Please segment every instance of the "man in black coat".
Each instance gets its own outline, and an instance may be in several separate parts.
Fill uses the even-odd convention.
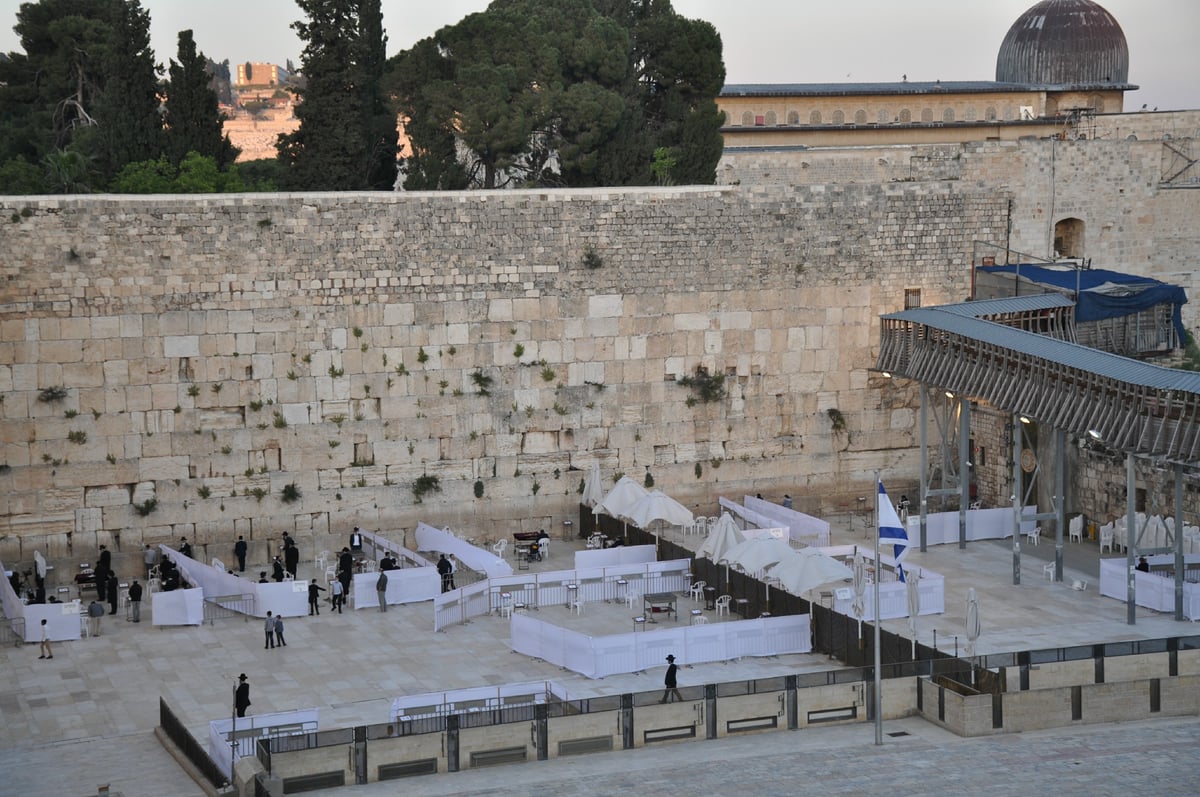
[[[309,615],[319,615],[319,592],[325,589],[320,587],[316,580],[311,580],[308,585],[308,593]]]
[[[97,568],[103,568],[106,570],[111,570],[111,552],[107,550],[105,546],[101,545],[99,548],[99,559]]]
[[[235,543],[234,552],[238,562],[239,572],[245,572],[245,563],[247,552],[247,544],[245,541],[243,536],[239,535],[237,542]]]
[[[676,700],[682,702],[683,698],[677,688],[677,667],[675,663],[675,656],[669,655],[665,658],[669,665],[665,674],[664,683],[665,689],[660,703],[665,703]]]
[[[111,570],[108,575],[107,586],[107,597],[110,607],[109,615],[114,615],[117,613],[118,601],[118,594],[119,586],[117,576]]]
[[[131,610],[131,622],[140,622],[140,605],[143,589],[135,578],[129,586],[128,592]]]
[[[340,555],[338,564],[337,577],[343,586],[343,599],[350,594],[350,584],[352,577],[354,560],[349,548],[344,546]]]
[[[273,579],[277,582],[281,582],[284,580],[285,572],[283,563],[278,556],[275,556],[272,564],[273,568]]]
[[[192,547],[185,537],[181,539],[179,551],[181,554],[190,558],[193,556],[193,551]]]
[[[295,578],[297,576],[297,572],[299,557],[299,551],[297,546],[289,538],[288,544],[284,552],[285,562],[287,571]]]
[[[436,568],[441,577],[441,590],[443,593],[451,590],[451,565],[443,553],[436,564]]]
[[[247,676],[243,673],[239,675],[239,683],[236,689],[235,698],[235,704],[237,717],[245,717],[245,711],[251,704],[249,696],[249,686],[247,682]]]

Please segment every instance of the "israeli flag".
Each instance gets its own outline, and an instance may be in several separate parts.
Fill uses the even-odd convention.
[[[880,544],[893,544],[893,553],[900,581],[907,581],[901,562],[907,553],[910,543],[905,529],[880,480],[878,487],[877,515],[879,524]]]

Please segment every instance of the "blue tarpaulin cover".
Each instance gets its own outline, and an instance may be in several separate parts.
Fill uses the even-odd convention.
[[[1183,288],[1143,276],[1102,269],[1080,269],[1029,264],[979,267],[980,272],[1017,275],[1024,279],[1072,293],[1079,291],[1076,301],[1076,321],[1084,322],[1129,315],[1162,303],[1170,303],[1172,307],[1172,320],[1181,343],[1187,339],[1181,320],[1181,306],[1189,301]]]

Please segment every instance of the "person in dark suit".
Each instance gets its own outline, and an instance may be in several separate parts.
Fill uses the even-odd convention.
[[[235,543],[234,552],[237,559],[239,572],[245,572],[245,563],[248,547],[243,536],[239,535],[237,542]]]
[[[441,577],[441,590],[443,593],[451,590],[451,566],[445,555],[441,554],[436,566],[438,572]]]
[[[355,526],[351,534],[349,540],[349,551],[358,552],[362,550],[362,537],[360,528]]]
[[[299,549],[289,537],[287,548],[285,548],[284,556],[286,569],[295,579],[297,572],[299,557]]]
[[[665,687],[662,699],[658,702],[663,703],[672,702],[675,700],[682,702],[683,698],[677,688],[677,667],[675,663],[675,656],[669,655],[665,658],[669,665],[665,674],[664,683]]]
[[[243,673],[239,675],[239,683],[236,689],[235,696],[235,705],[237,717],[245,717],[245,711],[251,704],[249,696],[249,686],[247,682],[247,676]]]
[[[319,592],[325,591],[314,579],[308,583],[308,593],[309,615],[319,615]]]
[[[676,673],[680,670],[674,663],[674,655],[667,655],[667,675],[661,680],[667,689],[662,690],[662,699],[658,702],[663,703],[676,701],[683,702],[683,696],[676,687]]]
[[[130,603],[131,613],[131,621],[136,623],[140,621],[140,605],[143,589],[136,579],[133,579],[129,587],[128,594]]]
[[[111,570],[111,552],[106,549],[106,546],[102,545],[99,548],[99,559],[97,567],[101,567],[107,570]]]
[[[181,538],[181,542],[179,550],[181,554],[190,558],[193,556],[193,551],[192,547],[186,538]]]
[[[110,615],[115,615],[117,612],[119,594],[119,585],[117,577],[114,572],[109,571],[106,587],[107,600],[110,606]]]
[[[285,572],[283,563],[278,556],[275,556],[272,564],[273,568],[273,579],[277,582],[281,582],[284,580]]]
[[[342,582],[344,596],[350,594],[350,583],[352,578],[354,561],[353,556],[348,547],[344,547],[339,557],[339,561],[337,571],[337,579]]]

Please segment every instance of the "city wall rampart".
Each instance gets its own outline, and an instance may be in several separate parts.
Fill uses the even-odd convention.
[[[583,474],[598,459],[607,479],[623,471],[711,514],[719,494],[791,492],[815,510],[868,493],[873,469],[915,481],[913,395],[871,376],[880,313],[902,309],[906,289],[919,289],[925,305],[963,299],[973,241],[1004,237],[1009,199],[1001,192],[932,180],[918,183],[465,193],[9,198],[0,213],[0,558],[29,559],[33,546],[59,557],[103,543],[133,553],[144,543],[189,538],[223,556],[238,533],[260,546],[286,530],[302,538],[341,535],[352,525],[389,530],[411,529],[419,519],[498,537],[522,528],[553,527],[574,513]],[[676,381],[701,367],[724,378],[725,396],[711,403]]]

